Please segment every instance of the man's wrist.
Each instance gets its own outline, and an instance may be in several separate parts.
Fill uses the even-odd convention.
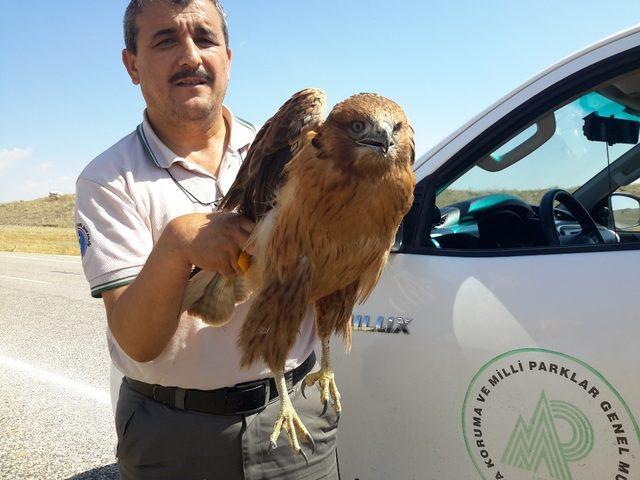
[[[194,264],[189,259],[187,252],[188,247],[183,229],[179,218],[169,222],[163,232],[158,242],[157,249],[165,261],[170,261],[176,268],[180,272],[186,271],[190,272]]]

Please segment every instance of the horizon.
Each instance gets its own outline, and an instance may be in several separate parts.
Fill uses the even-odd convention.
[[[559,5],[546,0],[525,5],[495,0],[484,3],[481,9],[469,0],[444,5],[408,0],[395,8],[380,0],[358,0],[346,4],[330,0],[317,7],[286,0],[277,3],[248,0],[224,3],[229,17],[230,42],[234,55],[230,86],[225,102],[234,114],[260,126],[296,91],[312,85],[324,89],[329,97],[329,106],[359,91],[375,91],[398,102],[406,111],[415,129],[418,158],[470,119],[544,69],[587,46],[630,27],[627,13],[636,3],[625,0],[604,11],[585,7],[585,2],[569,0]],[[74,193],[75,178],[90,160],[132,131],[140,121],[144,105],[139,89],[132,85],[119,59],[123,43],[121,22],[127,0],[90,4],[76,0],[66,2],[64,7],[41,0],[12,5],[0,21],[3,46],[0,57],[9,75],[0,76],[0,90],[4,113],[0,121],[0,203],[41,198],[51,191]],[[28,36],[22,26],[29,19]]]

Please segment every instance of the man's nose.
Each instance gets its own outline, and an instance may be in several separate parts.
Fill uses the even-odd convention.
[[[187,38],[181,43],[180,60],[180,66],[194,68],[201,64],[200,52],[196,44],[191,38]]]

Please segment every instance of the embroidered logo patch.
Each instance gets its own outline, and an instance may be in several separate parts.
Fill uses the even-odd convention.
[[[91,237],[88,228],[79,222],[76,226],[77,228],[77,232],[81,253],[83,258],[87,250],[91,245]]]

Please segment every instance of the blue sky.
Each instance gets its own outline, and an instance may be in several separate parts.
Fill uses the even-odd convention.
[[[549,65],[595,41],[633,25],[638,0],[620,0],[607,4],[581,0],[460,1],[400,0],[396,2],[377,0],[326,0],[318,3],[292,0],[226,0],[234,58],[231,81],[226,103],[234,113],[260,125],[294,92],[309,85],[325,89],[332,104],[360,91],[374,91],[394,99],[404,107],[416,130],[418,155],[423,153],[475,114]],[[50,190],[73,192],[75,178],[88,161],[135,128],[140,121],[144,104],[138,89],[131,84],[119,58],[123,46],[121,20],[127,0],[64,1],[32,0],[28,2],[9,2],[0,18],[0,202],[44,196]]]

